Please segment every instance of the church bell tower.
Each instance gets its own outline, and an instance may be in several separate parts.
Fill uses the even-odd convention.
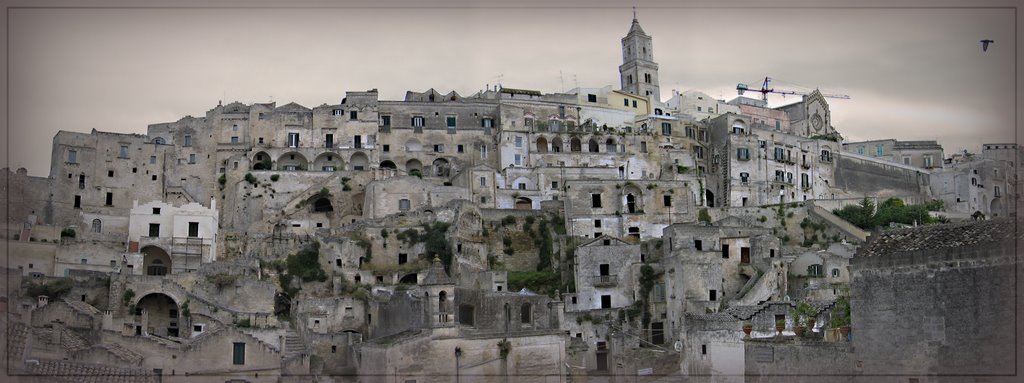
[[[648,96],[655,103],[660,103],[660,90],[658,76],[658,65],[653,59],[653,51],[652,38],[644,32],[638,21],[634,9],[634,17],[629,31],[626,36],[621,39],[623,63],[619,66],[621,86],[621,91],[641,96]]]

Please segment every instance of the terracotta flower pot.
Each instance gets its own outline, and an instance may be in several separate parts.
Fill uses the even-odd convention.
[[[745,338],[749,338],[752,331],[752,325],[745,325],[742,330],[745,334]]]
[[[803,337],[806,329],[804,326],[798,326],[796,327],[795,327],[794,331],[797,337]]]
[[[843,326],[839,328],[842,336],[842,340],[847,341],[850,330],[850,326]]]
[[[776,328],[778,337],[779,335],[780,337],[782,333],[785,328],[785,326],[781,326],[777,325]]]
[[[807,329],[813,332],[814,327],[816,322],[815,319],[808,319],[807,322]]]

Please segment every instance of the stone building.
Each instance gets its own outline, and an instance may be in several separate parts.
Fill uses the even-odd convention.
[[[572,297],[574,302],[573,309],[581,311],[628,307],[638,299],[634,287],[638,285],[639,269],[641,261],[639,244],[631,244],[609,235],[602,235],[577,247],[574,254],[576,294]]]
[[[864,156],[869,156],[924,169],[941,168],[944,163],[939,159],[944,159],[943,148],[935,141],[900,141],[891,139],[855,142],[847,142],[842,145],[843,151],[855,153]]]
[[[209,209],[196,203],[189,203],[179,206],[156,201],[140,205],[135,201],[130,212],[127,254],[125,256],[126,266],[136,274],[153,275],[162,275],[198,269],[203,264],[217,260],[217,249],[218,213],[215,200],[211,200]]]

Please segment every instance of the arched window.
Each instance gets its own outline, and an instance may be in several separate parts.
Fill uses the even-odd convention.
[[[101,220],[95,218],[92,222],[92,231],[95,233],[101,233],[102,229],[102,224]]]
[[[521,324],[532,324],[532,306],[528,303],[524,303],[521,307]]]
[[[161,145],[165,144],[165,140],[161,137],[157,137],[152,140],[152,143]]]

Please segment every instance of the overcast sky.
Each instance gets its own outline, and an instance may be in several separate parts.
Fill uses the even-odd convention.
[[[186,115],[201,116],[220,101],[299,103],[308,107],[339,102],[346,91],[378,89],[382,99],[400,100],[407,90],[435,89],[469,95],[501,80],[503,86],[554,92],[579,87],[619,86],[617,66],[621,64],[620,39],[629,29],[632,13],[628,3],[620,7],[501,8],[477,7],[421,8],[209,9],[8,9],[9,167],[26,167],[32,175],[47,175],[53,134],[59,130],[145,133],[147,124],[174,121]],[[765,76],[777,79],[776,88],[847,94],[850,100],[829,99],[833,124],[847,139],[938,139],[948,154],[961,149],[978,151],[982,142],[1013,142],[1015,25],[1013,9],[947,9],[700,8],[656,7],[640,2],[638,20],[654,42],[654,59],[659,63],[663,101],[674,90],[701,90],[726,100],[734,98],[736,82],[758,87]],[[797,97],[772,96],[768,102],[774,106],[798,101]],[[979,39],[996,40],[987,52],[982,52]]]

